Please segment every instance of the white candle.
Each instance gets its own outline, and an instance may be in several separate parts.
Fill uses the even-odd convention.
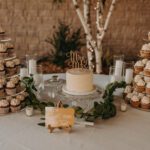
[[[131,84],[131,83],[133,79],[133,69],[126,69],[125,77],[125,81],[127,84]]]
[[[121,76],[123,67],[123,61],[121,60],[116,60],[115,71],[115,75],[117,76]]]
[[[28,76],[28,69],[26,68],[21,68],[20,71],[20,79],[24,79],[23,78]]]
[[[37,64],[36,60],[32,59],[30,60],[29,61],[29,74],[36,74],[37,72]]]
[[[29,117],[33,115],[34,110],[32,106],[27,106],[25,110],[27,116],[29,116]]]
[[[120,110],[124,112],[127,110],[127,104],[125,103],[121,103],[121,105]]]

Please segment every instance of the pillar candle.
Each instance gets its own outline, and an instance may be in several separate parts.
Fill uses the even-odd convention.
[[[122,74],[123,65],[123,61],[121,60],[116,60],[115,71],[115,75],[117,76],[121,76]]]
[[[125,81],[127,84],[131,84],[131,83],[133,79],[133,69],[129,69],[131,68],[127,69],[126,70],[125,77]]]
[[[30,60],[29,61],[29,74],[36,74],[37,72],[37,64],[36,60],[32,59]]]
[[[21,68],[20,71],[20,79],[21,79],[28,76],[28,69],[26,68]]]

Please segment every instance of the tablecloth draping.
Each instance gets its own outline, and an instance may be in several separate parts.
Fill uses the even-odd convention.
[[[47,129],[36,124],[40,122],[40,115],[36,115],[32,117],[26,117],[25,112],[15,113],[9,114],[4,116],[0,116],[0,150],[150,150],[150,113],[138,110],[128,107],[128,112],[120,112],[119,110],[117,116],[108,120],[101,120],[93,127],[81,127],[75,126],[73,129],[73,133],[70,134],[62,132],[52,133],[53,134],[48,133]],[[102,75],[94,75],[94,82],[104,88],[108,81],[108,76]],[[49,79],[52,75],[44,75],[44,80]],[[59,74],[59,78],[65,78],[65,74]]]

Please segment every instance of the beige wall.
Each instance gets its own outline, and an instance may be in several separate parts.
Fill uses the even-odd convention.
[[[30,53],[34,52],[43,53],[50,49],[49,45],[44,42],[44,41],[48,34],[52,35],[54,26],[57,26],[58,19],[62,19],[69,23],[72,22],[74,27],[78,26],[79,28],[80,24],[78,19],[71,0],[66,0],[66,3],[59,5],[61,6],[56,6],[52,5],[52,0],[0,0],[0,24],[5,28],[7,32],[12,38],[14,42],[17,53],[22,56],[26,53],[30,52]],[[135,55],[138,51],[143,43],[143,40],[142,40],[150,29],[150,0],[118,0],[113,16],[110,23],[109,29],[105,37],[104,42],[104,50],[109,48],[112,52],[119,53],[125,53],[128,55]],[[93,23],[94,25],[94,15],[96,11],[92,10]],[[106,9],[111,1],[107,0]],[[94,5],[97,0],[92,0]]]

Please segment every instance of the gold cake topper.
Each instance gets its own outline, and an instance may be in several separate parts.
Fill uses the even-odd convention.
[[[88,62],[86,58],[87,57],[81,56],[82,55],[78,52],[69,51],[71,52],[67,53],[67,57],[69,58],[68,61],[68,63],[67,63],[69,67],[74,68],[83,68],[81,69],[87,68]]]

